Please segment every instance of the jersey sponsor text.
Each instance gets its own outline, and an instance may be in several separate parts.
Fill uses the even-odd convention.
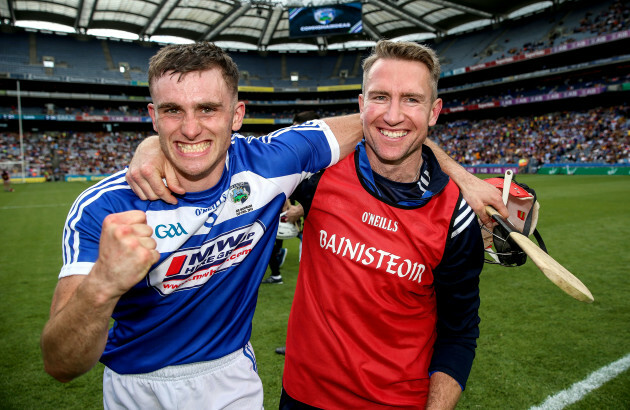
[[[383,270],[388,273],[403,278],[407,277],[407,280],[421,283],[423,273],[426,269],[425,265],[399,256],[387,251],[373,247],[367,246],[363,243],[352,243],[349,238],[343,237],[338,238],[336,234],[329,235],[325,230],[320,230],[320,238],[319,243],[320,247],[342,257],[367,266],[371,266],[377,270]]]
[[[262,236],[264,229],[259,223],[254,224],[236,229],[226,233],[205,243],[200,247],[186,249],[172,254],[147,276],[150,285],[154,287],[160,294],[167,295],[175,291],[199,287],[205,283],[215,274],[241,262],[251,251],[255,244]]]

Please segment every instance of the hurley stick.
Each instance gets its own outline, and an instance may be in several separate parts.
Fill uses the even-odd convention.
[[[518,232],[514,226],[500,215],[492,206],[486,206],[486,212],[490,216],[498,223],[509,232],[509,238],[526,253],[546,277],[566,293],[576,299],[583,302],[592,303],[594,299],[591,293],[585,285],[576,277],[528,238],[528,237]]]

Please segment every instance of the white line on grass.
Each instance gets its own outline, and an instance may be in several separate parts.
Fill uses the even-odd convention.
[[[62,203],[60,204],[52,204],[30,205],[8,206],[4,206],[0,207],[0,210],[19,209],[35,208],[54,207],[59,207],[63,206],[66,207],[72,205],[68,203]]]
[[[547,398],[541,405],[532,407],[529,410],[559,410],[580,400],[590,392],[600,387],[607,382],[630,368],[630,353],[620,359],[592,373],[585,379],[576,383],[569,388]]]

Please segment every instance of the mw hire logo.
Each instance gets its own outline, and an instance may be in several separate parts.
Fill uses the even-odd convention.
[[[149,273],[148,278],[149,284],[161,294],[166,295],[176,291],[198,287],[203,285],[215,274],[241,263],[264,233],[264,229],[260,223],[255,223],[251,225],[241,227],[212,239],[199,247],[191,248],[174,252],[156,268]]]

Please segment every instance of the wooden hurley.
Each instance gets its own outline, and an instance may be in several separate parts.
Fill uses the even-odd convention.
[[[588,288],[576,277],[544,251],[526,236],[516,230],[512,224],[506,220],[491,206],[486,206],[486,212],[490,216],[498,223],[504,227],[509,233],[508,237],[526,253],[546,277],[566,293],[576,299],[583,302],[591,303],[595,300]]]

